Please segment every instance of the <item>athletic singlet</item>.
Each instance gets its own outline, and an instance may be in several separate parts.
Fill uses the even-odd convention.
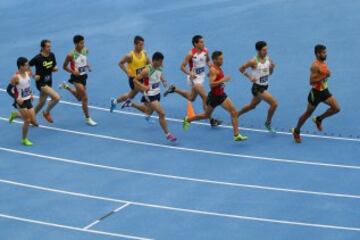
[[[154,96],[160,94],[160,87],[162,71],[162,68],[155,68],[150,64],[146,66],[148,69],[148,77],[144,79],[144,85],[150,87],[148,91],[145,93],[149,96]]]
[[[268,56],[265,57],[265,60],[263,64],[258,56],[256,56],[255,59],[257,64],[255,69],[253,69],[252,74],[256,79],[256,84],[264,86],[267,86],[268,84],[268,79],[270,74],[270,70],[271,62]]]
[[[131,77],[135,77],[136,75],[140,74],[142,70],[143,70],[147,63],[147,58],[145,52],[146,51],[141,51],[140,56],[140,57],[137,56],[134,51],[131,51],[130,54],[131,58],[132,56],[132,60],[129,64],[128,62],[128,72],[129,72]]]
[[[207,63],[206,61],[207,59],[208,52],[206,48],[205,48],[199,53],[197,49],[195,48],[191,49],[192,57],[190,61],[189,62],[190,71],[192,71],[196,76],[205,77],[205,71]]]
[[[319,75],[320,74],[323,77],[327,76],[327,75],[329,71],[327,64],[325,62],[321,62],[317,60],[312,64],[319,66],[318,67],[320,71]],[[311,84],[313,88],[319,91],[322,91],[328,88],[328,78],[323,79],[325,80],[319,82],[313,83]]]
[[[71,51],[72,60],[70,65],[72,70],[76,70],[81,74],[79,75],[84,75],[87,73],[88,69],[88,63],[87,59],[88,51],[86,48],[83,48],[80,53],[75,50],[75,49]]]
[[[221,84],[211,88],[211,93],[215,96],[219,96],[224,94],[224,90],[225,84],[223,83]],[[219,81],[224,78],[224,73],[222,69],[213,65],[212,67],[214,67],[218,72],[217,76],[216,77],[215,82]]]
[[[31,89],[31,80],[29,75],[26,71],[25,75],[27,76],[23,77],[18,71],[15,75],[16,75],[18,79],[18,83],[15,87],[14,92],[14,94],[18,99],[19,97],[23,100],[27,100],[31,99],[32,92]]]

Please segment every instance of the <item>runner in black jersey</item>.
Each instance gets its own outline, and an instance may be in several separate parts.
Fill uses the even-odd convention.
[[[40,96],[39,101],[35,109],[35,113],[37,113],[42,109],[46,102],[48,96],[51,98],[46,109],[43,113],[43,117],[49,122],[52,123],[53,121],[52,116],[51,118],[50,112],[55,105],[59,102],[60,98],[59,94],[52,88],[52,73],[58,71],[55,55],[51,51],[51,44],[50,40],[41,40],[41,50],[39,54],[38,54],[30,60],[29,64],[31,67],[35,66],[35,74],[34,78],[36,81],[36,87],[40,92]]]

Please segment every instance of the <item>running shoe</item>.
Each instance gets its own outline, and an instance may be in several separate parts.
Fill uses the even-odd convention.
[[[25,138],[26,139],[22,139],[21,144],[23,144],[25,146],[32,146],[33,144],[29,139]]]
[[[50,123],[53,123],[53,120],[51,114],[49,112],[45,112],[44,110],[43,115],[43,116],[45,119],[46,120]]]
[[[244,141],[248,139],[248,137],[246,136],[244,136],[240,134],[239,134],[235,136],[234,137],[234,141]]]
[[[175,142],[177,139],[173,134],[169,133],[168,133],[166,137],[168,141],[169,140],[171,142]]]
[[[8,120],[10,124],[14,121],[14,119],[18,117],[17,111],[12,111],[9,117],[9,120]]]
[[[270,122],[265,122],[265,124],[264,125],[267,130],[272,133],[276,133],[275,129],[273,129]]]
[[[163,94],[163,95],[165,98],[168,94],[173,93],[174,93],[174,92],[176,88],[174,84],[173,84],[168,87],[170,88],[167,88]]]
[[[183,120],[183,130],[186,131],[188,130],[190,126],[190,122],[188,120],[187,115]]]
[[[322,126],[322,122],[318,120],[317,116],[313,116],[312,119],[312,120],[315,124],[318,130],[318,131],[322,131],[323,130]]]
[[[122,109],[126,108],[131,107],[131,103],[132,103],[131,99],[128,99],[122,104],[121,109]]]
[[[59,89],[69,89],[70,88],[68,84],[64,81],[65,82],[63,82],[59,85]]]
[[[213,118],[211,118],[210,121],[210,125],[213,127],[220,126],[223,122],[220,120]]]
[[[302,139],[300,135],[300,131],[296,131],[295,128],[292,128],[291,131],[293,135],[294,141],[297,143],[301,143],[302,141]]]
[[[96,126],[97,125],[97,121],[96,123],[91,117],[87,118],[86,119],[86,124],[90,125],[91,126]]]
[[[116,98],[112,98],[110,102],[110,108],[109,109],[111,113],[115,110],[117,103],[117,99]]]

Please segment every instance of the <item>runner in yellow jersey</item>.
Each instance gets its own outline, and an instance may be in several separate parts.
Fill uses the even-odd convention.
[[[130,91],[116,98],[112,98],[110,106],[110,112],[113,112],[116,107],[118,103],[124,102],[121,108],[127,107],[131,103],[131,99],[135,97],[139,91],[134,84],[134,78],[144,69],[146,65],[150,64],[150,61],[146,52],[144,49],[144,38],[140,36],[135,36],[134,41],[134,50],[131,51],[126,55],[122,57],[119,63],[119,66],[124,72],[128,77],[129,81]]]

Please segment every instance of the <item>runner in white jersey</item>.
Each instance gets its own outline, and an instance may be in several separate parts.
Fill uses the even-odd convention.
[[[266,121],[265,126],[269,131],[275,133],[275,130],[271,127],[272,119],[273,115],[277,108],[277,102],[275,98],[269,93],[267,89],[269,84],[268,79],[273,72],[275,65],[272,60],[268,57],[267,52],[267,43],[263,41],[260,41],[256,43],[255,47],[257,51],[257,55],[252,59],[248,61],[240,67],[240,72],[243,74],[253,83],[251,91],[252,91],[253,97],[250,103],[246,104],[238,113],[238,117],[239,116],[253,109],[263,100],[269,104],[269,107]],[[251,73],[245,72],[249,68],[253,69]]]
[[[181,65],[181,69],[187,76],[187,81],[190,87],[191,87],[191,91],[186,91],[181,89],[177,87],[173,84],[164,92],[164,98],[170,93],[176,93],[180,95],[188,100],[193,102],[199,94],[202,99],[203,103],[203,108],[205,111],[206,107],[207,92],[204,87],[204,84],[206,76],[206,71],[210,65],[210,59],[208,54],[208,50],[204,47],[204,41],[203,37],[199,35],[195,35],[192,40],[193,47],[185,58]],[[210,116],[209,118],[211,126],[217,126],[221,124],[221,121],[215,119]],[[190,67],[187,70],[187,65]]]
[[[65,82],[60,85],[60,87],[69,91],[77,100],[82,102],[82,107],[86,120],[87,125],[94,126],[98,124],[90,117],[88,107],[88,101],[86,85],[86,81],[88,76],[87,74],[90,70],[87,57],[89,51],[85,47],[84,37],[80,35],[75,35],[73,39],[74,45],[75,43],[75,48],[68,54],[65,60],[63,65],[63,69],[71,74],[69,82],[75,86],[75,88],[72,88],[67,84]]]
[[[161,96],[160,92],[160,87],[161,83],[166,86],[166,82],[162,75],[162,67],[164,58],[163,54],[159,52],[155,52],[152,57],[152,63],[146,66],[139,74],[135,76],[134,81],[135,86],[139,91],[143,92],[143,96],[141,100],[142,104],[131,102],[125,107],[133,107],[141,111],[149,117],[155,110],[159,117],[159,123],[165,134],[167,139],[172,142],[176,142],[176,137],[170,133],[168,129],[167,124],[165,117],[165,112],[160,103]]]
[[[14,100],[13,106],[18,109],[19,113],[23,120],[22,137],[21,143],[26,146],[34,145],[28,138],[28,133],[29,125],[32,124],[35,126],[39,126],[36,120],[35,113],[32,103],[33,97],[31,87],[31,79],[30,81],[31,72],[27,58],[21,57],[17,59],[18,72],[12,77],[7,88],[8,93]],[[14,119],[14,113],[12,113],[9,119],[10,124]]]

